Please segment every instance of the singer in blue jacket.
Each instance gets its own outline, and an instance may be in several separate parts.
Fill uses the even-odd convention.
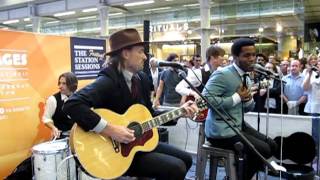
[[[221,117],[215,113],[213,109],[210,109],[205,123],[205,134],[208,140],[213,146],[228,149],[234,150],[234,144],[242,140],[240,138],[221,118],[225,118],[230,122],[234,128],[238,128],[249,140],[260,153],[266,158],[271,157],[272,153],[276,151],[277,147],[276,143],[272,140],[261,134],[244,122],[244,113],[250,110],[254,107],[254,103],[252,96],[256,88],[252,86],[251,81],[247,73],[253,70],[253,64],[255,63],[256,55],[255,42],[249,39],[243,38],[236,40],[232,46],[231,50],[234,58],[234,63],[226,67],[216,71],[212,74],[202,93],[225,117]],[[245,163],[244,179],[251,179],[256,172],[263,167],[263,163],[255,153],[246,146],[244,148],[244,152],[246,156]]]

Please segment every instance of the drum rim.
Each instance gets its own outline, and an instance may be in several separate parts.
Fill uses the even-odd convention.
[[[33,150],[32,152],[35,154],[42,154],[47,155],[52,154],[56,154],[60,152],[65,152],[63,151],[68,152],[68,148],[65,149],[55,150],[45,151],[47,150]]]
[[[68,151],[69,147],[67,142],[65,141],[56,141],[52,142],[46,142],[38,144],[34,146],[33,145],[32,151],[33,153],[46,154],[55,154],[59,152]],[[36,148],[38,147],[50,144],[55,144],[58,143],[64,145],[56,149],[40,149],[40,150]]]

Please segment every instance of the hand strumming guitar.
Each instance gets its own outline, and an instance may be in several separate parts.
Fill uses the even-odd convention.
[[[240,86],[237,91],[237,93],[238,93],[240,97],[242,102],[246,102],[251,100],[252,98],[251,92],[250,89],[247,88],[242,86],[242,84],[240,84]]]
[[[134,130],[128,128],[124,126],[123,126],[108,124],[103,130],[100,134],[105,137],[110,137],[114,140],[121,143],[125,143],[126,144],[131,142],[135,140],[134,131]]]

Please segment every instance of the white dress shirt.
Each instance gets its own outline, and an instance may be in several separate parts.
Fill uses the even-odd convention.
[[[152,69],[150,69],[152,77],[154,89],[155,92],[157,89],[158,83],[158,79],[159,71],[157,67],[155,71],[154,70],[154,73]]]
[[[320,78],[316,78],[316,73],[314,72],[313,71],[311,75],[310,82],[311,87],[307,92],[308,98],[304,111],[308,113],[319,113],[320,111]],[[308,75],[309,77],[309,73],[307,73],[305,79],[306,79]]]
[[[197,69],[192,69],[194,70],[188,69],[186,80],[187,79],[194,87],[197,87],[201,85],[202,81],[202,76],[201,69],[199,68]],[[175,89],[177,93],[178,93],[182,96],[187,96],[191,94],[189,93],[193,91],[192,90],[189,86],[185,80],[181,80],[177,85]]]
[[[233,106],[234,106],[241,102],[241,98],[239,94],[236,91],[232,96],[233,102]],[[243,79],[242,80],[243,76],[246,73],[243,70],[234,63],[233,64],[233,65],[237,71],[241,78],[242,81]],[[246,107],[252,103],[253,102],[253,98],[251,98],[251,100],[247,102],[244,103],[244,107]],[[249,88],[251,87],[252,83],[250,79],[247,79],[247,83]],[[247,78],[249,78],[248,76]]]
[[[53,122],[52,117],[54,114],[56,110],[57,106],[57,101],[55,97],[53,96],[51,96],[47,99],[46,104],[44,114],[42,118],[42,121],[45,123]],[[68,98],[65,94],[61,94],[61,99],[64,103]]]

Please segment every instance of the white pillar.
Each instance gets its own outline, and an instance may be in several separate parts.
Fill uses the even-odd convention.
[[[277,41],[278,45],[277,54],[278,58],[282,59],[281,56],[282,58],[283,46],[283,36],[284,36],[282,32],[277,32]]]
[[[33,32],[39,33],[40,32],[41,24],[41,19],[38,15],[37,9],[35,4],[30,3],[28,4],[29,10],[29,17],[31,17],[32,24],[32,28]]]
[[[200,14],[201,20],[200,18],[201,26],[200,32],[201,36],[201,55],[202,61],[206,61],[206,49],[209,47],[210,43],[210,31],[211,33],[210,26],[210,1],[208,0],[199,0],[200,6]]]
[[[100,31],[100,36],[103,37],[107,37],[109,34],[109,23],[108,10],[108,6],[102,5],[100,5],[98,9],[99,9],[99,13],[100,25],[101,30]]]
[[[31,18],[32,22],[32,28],[33,32],[39,33],[40,32],[41,24],[41,18],[39,17],[34,16]]]

